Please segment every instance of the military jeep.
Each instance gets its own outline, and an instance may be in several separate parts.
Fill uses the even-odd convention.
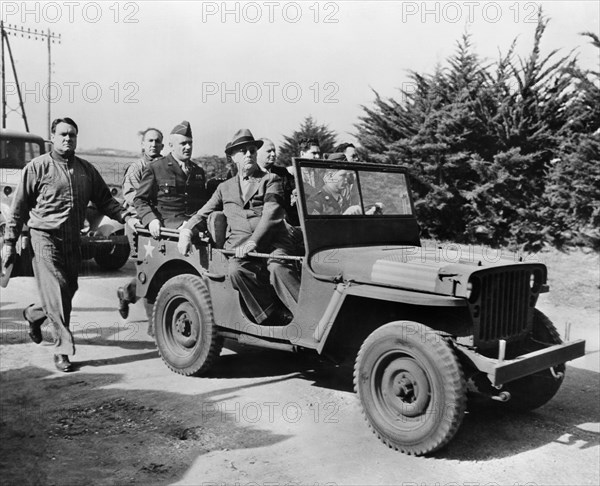
[[[418,455],[434,452],[450,441],[461,424],[466,407],[468,387],[491,402],[516,409],[533,409],[553,398],[565,377],[565,362],[584,355],[584,340],[564,344],[549,319],[535,307],[539,294],[548,290],[545,264],[498,258],[496,253],[455,246],[438,248],[421,246],[407,175],[397,166],[333,162],[298,159],[293,160],[297,189],[297,201],[306,252],[302,257],[290,256],[301,269],[300,310],[289,325],[265,327],[253,322],[230,281],[227,269],[230,252],[222,250],[226,224],[218,212],[209,223],[209,233],[195,242],[196,252],[184,258],[177,250],[178,231],[165,230],[157,241],[141,228],[136,238],[138,295],[153,303],[155,338],[160,355],[170,370],[183,375],[203,375],[218,357],[225,339],[282,350],[314,352],[336,363],[353,362],[355,387],[368,423],[384,444],[406,453]],[[310,199],[321,192],[324,181],[341,169],[352,175],[344,190],[359,210],[349,214],[321,214],[313,209]],[[269,255],[252,253],[252,258],[265,258]]]

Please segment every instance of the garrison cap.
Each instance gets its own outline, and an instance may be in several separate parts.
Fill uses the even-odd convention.
[[[330,153],[332,154],[328,154],[327,160],[334,161],[347,161],[347,159],[344,153]]]
[[[173,130],[169,133],[173,134],[177,134],[192,138],[192,134],[191,127],[189,122],[184,120],[173,128]]]

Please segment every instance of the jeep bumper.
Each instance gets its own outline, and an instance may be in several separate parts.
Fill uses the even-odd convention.
[[[487,374],[492,385],[498,386],[552,367],[585,355],[585,340],[577,340],[571,342],[555,345],[519,356],[513,359],[494,359],[485,357],[466,347],[458,345],[457,350],[467,358],[479,370]]]

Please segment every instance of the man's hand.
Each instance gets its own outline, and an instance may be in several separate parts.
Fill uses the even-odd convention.
[[[358,205],[353,205],[346,209],[343,213],[343,215],[360,215],[362,214],[362,210],[360,206]]]
[[[238,258],[243,258],[249,253],[255,250],[257,246],[256,242],[252,240],[247,241],[241,245],[235,248],[235,256]]]
[[[155,239],[159,239],[160,235],[161,224],[159,219],[155,219],[150,222],[148,227],[151,234]]]
[[[7,267],[14,262],[15,254],[15,247],[12,245],[4,244],[2,247],[0,257],[2,263],[0,272],[3,277],[6,273]]]
[[[180,232],[178,242],[178,250],[182,255],[187,256],[193,252],[193,249],[191,241],[192,235],[192,231],[188,229],[181,229]]]
[[[140,224],[140,220],[134,217],[130,217],[129,219],[128,217],[127,223],[128,227],[134,232],[136,232],[137,231],[136,226]]]
[[[378,215],[383,214],[383,207],[384,207],[383,203],[377,202],[371,208],[367,210],[365,214],[368,215]]]

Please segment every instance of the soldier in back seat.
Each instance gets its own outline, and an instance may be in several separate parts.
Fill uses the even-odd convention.
[[[142,225],[147,227],[154,238],[159,238],[161,227],[177,229],[188,219],[207,201],[206,186],[206,179],[204,169],[191,161],[193,142],[191,128],[189,122],[184,121],[173,128],[170,134],[169,143],[172,151],[169,155],[157,159],[151,162],[144,171],[138,189],[134,198],[134,203],[137,215]],[[123,311],[133,299],[122,292],[118,292],[119,300],[119,310],[121,315],[128,313]],[[148,333],[153,336],[152,323],[150,319]],[[135,295],[135,287],[131,290]]]

